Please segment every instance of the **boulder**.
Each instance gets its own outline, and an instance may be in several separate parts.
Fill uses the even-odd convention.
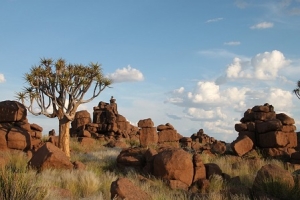
[[[215,141],[211,146],[211,152],[217,154],[224,154],[226,150],[226,144],[223,142],[219,141]]]
[[[23,129],[20,128],[16,126],[14,127],[12,127],[7,134],[7,147],[11,149],[23,150],[25,151],[30,149],[31,147],[31,137],[29,133]]]
[[[164,124],[166,125],[160,124],[162,125],[157,126],[157,131],[161,131],[170,129],[174,129],[174,127],[169,123]]]
[[[40,171],[46,169],[52,168],[53,169],[73,169],[73,165],[70,161],[69,159],[64,152],[54,145],[52,143],[46,142],[43,146],[38,149],[33,155],[33,156],[28,163],[31,167],[39,170]]]
[[[281,168],[277,165],[273,164],[268,164],[261,167],[261,168],[257,173],[254,181],[252,189],[256,191],[258,191],[267,192],[263,190],[269,185],[267,184],[276,184],[279,190],[281,185],[281,187],[284,187],[293,188],[295,184],[294,181],[292,174],[288,172],[288,171]]]
[[[168,129],[166,130],[165,130],[158,132],[158,143],[170,142],[179,141],[178,135],[176,130]]]
[[[37,124],[33,123],[31,125],[30,123],[30,127],[33,131],[34,130],[41,132],[43,131],[43,128]]]
[[[147,118],[149,119],[144,119],[139,121],[138,123],[138,127],[143,128],[147,128],[154,127],[154,124],[151,118]]]
[[[139,140],[140,138],[140,143],[141,147],[145,147],[153,145],[156,145],[158,141],[158,135],[156,131],[156,128],[154,127],[150,127],[146,128],[142,128],[139,132],[140,132]]]
[[[283,125],[291,125],[295,124],[295,123],[294,119],[290,117],[284,113],[278,113],[280,114],[276,114],[276,118],[280,120],[281,121]]]
[[[91,123],[91,119],[90,114],[87,110],[82,110],[77,112],[76,113],[74,119],[71,123],[71,125],[73,129],[77,129],[82,127],[87,124]]]
[[[194,154],[193,157],[194,173],[193,179],[193,183],[199,181],[197,180],[205,179],[206,177],[206,171],[204,163],[202,161],[200,154]]]
[[[260,148],[261,147],[265,148],[284,147],[288,146],[291,147],[296,147],[297,145],[297,136],[295,132],[290,133],[286,133],[281,131],[273,131],[258,135]]]
[[[192,160],[191,155],[187,152],[181,149],[169,148],[170,149],[165,149],[160,152],[155,156],[153,166],[154,164],[154,173],[153,171],[154,176],[161,178],[165,180],[178,180],[190,186],[193,180],[194,169]]]
[[[254,144],[252,140],[246,135],[242,136],[241,136],[236,139],[236,140],[231,143],[231,147],[232,149],[238,156],[242,156],[248,152],[253,148]]]
[[[209,177],[215,174],[218,175],[222,176],[222,171],[218,165],[214,163],[205,163],[207,164],[203,164],[205,165],[206,173],[206,179],[207,179],[211,178]]]
[[[4,101],[0,102],[0,114],[1,112],[0,119],[0,123],[7,122],[13,122],[22,121],[26,120],[27,116],[27,110],[24,105],[16,101]]]
[[[150,200],[152,199],[150,195],[145,192],[131,182],[129,179],[125,178],[118,178],[116,181],[112,182],[110,190],[111,195],[111,199],[118,200],[128,199],[129,200]]]
[[[280,120],[276,119],[267,121],[263,122],[254,124],[256,125],[256,129],[257,133],[265,133],[267,132],[281,130],[282,128],[282,124]]]
[[[144,153],[145,153],[143,149],[139,148],[129,148],[121,151],[117,158],[117,166],[123,170],[126,170],[126,168],[132,168],[138,170],[142,170],[146,163],[146,161]]]

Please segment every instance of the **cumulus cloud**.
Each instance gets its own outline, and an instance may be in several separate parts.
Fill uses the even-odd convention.
[[[183,115],[181,120],[187,120],[200,126],[204,129],[206,133],[215,137],[226,139],[227,138],[235,139],[238,136],[234,129],[234,124],[239,122],[246,110],[256,105],[261,105],[268,103],[273,105],[277,113],[283,112],[288,114],[292,112],[294,105],[293,101],[297,101],[293,96],[290,88],[285,89],[279,80],[283,77],[277,75],[288,66],[292,68],[290,60],[286,59],[280,51],[275,50],[270,52],[259,53],[250,59],[246,60],[238,58],[234,58],[232,63],[226,67],[225,74],[216,81],[198,81],[195,85],[193,89],[189,89],[180,87],[167,94],[170,96],[166,102],[172,104],[183,107]]]
[[[241,42],[237,41],[232,41],[228,42],[225,42],[224,45],[233,46],[237,46],[241,44]]]
[[[264,29],[271,28],[275,25],[273,23],[269,22],[262,22],[257,24],[256,24],[250,27],[252,29]]]
[[[288,65],[290,61],[286,60],[284,56],[280,51],[275,50],[271,52],[266,52],[259,54],[257,54],[253,59],[252,57],[251,63],[254,68],[254,74],[256,78],[261,79],[273,79],[277,77],[278,70]]]
[[[217,22],[223,20],[223,18],[213,18],[215,19],[210,19],[205,22],[207,23]]]
[[[121,69],[117,69],[114,73],[108,74],[108,78],[112,79],[114,83],[123,82],[128,82],[143,81],[144,79],[144,77],[142,73],[138,70],[134,68],[132,68],[129,64],[128,66]]]
[[[225,83],[227,79],[233,80],[234,79],[248,79],[269,80],[273,80],[277,78],[283,80],[286,78],[278,75],[278,71],[288,66],[290,63],[280,51],[275,50],[271,52],[266,52],[258,54],[250,60],[243,60],[239,58],[234,58],[232,63],[226,68],[225,76],[223,75],[216,80],[216,83],[221,84]]]
[[[279,88],[271,88],[267,97],[267,102],[271,102],[276,105],[275,110],[276,108],[276,112],[285,112],[291,108],[293,107],[292,102],[291,104],[293,96],[291,92],[289,91],[284,90]]]
[[[0,83],[2,83],[6,81],[5,76],[4,78],[4,74],[0,74]]]

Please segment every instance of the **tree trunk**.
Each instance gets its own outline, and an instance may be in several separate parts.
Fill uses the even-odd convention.
[[[70,159],[70,149],[69,145],[70,139],[70,121],[65,117],[63,117],[63,118],[59,120],[59,137],[58,146]]]

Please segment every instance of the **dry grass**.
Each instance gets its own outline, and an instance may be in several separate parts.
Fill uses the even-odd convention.
[[[0,199],[19,199],[20,195],[24,199],[38,199],[54,200],[65,199],[72,199],[105,200],[110,199],[110,189],[111,183],[121,176],[125,176],[147,193],[155,200],[205,200],[212,199],[216,200],[220,199],[224,200],[228,199],[247,200],[252,198],[245,195],[230,194],[223,192],[234,186],[226,182],[219,176],[215,175],[210,178],[210,185],[208,194],[194,194],[178,190],[171,190],[162,180],[152,177],[148,177],[148,179],[140,179],[139,175],[135,172],[128,172],[126,175],[117,170],[116,163],[116,159],[121,149],[103,147],[103,144],[97,142],[93,145],[88,147],[83,147],[73,138],[71,144],[72,151],[71,158],[72,161],[81,161],[87,166],[86,170],[45,170],[39,173],[27,168],[28,159],[25,154],[20,152],[8,153],[4,156],[8,159],[8,163],[5,167],[1,169],[0,180],[1,192]],[[285,167],[283,163],[277,160],[251,159],[240,158],[233,156],[211,156],[203,153],[202,157],[203,163],[215,163],[220,166],[223,172],[233,177],[239,176],[242,184],[246,187],[251,188],[257,172],[262,166],[270,163],[275,164],[283,168]],[[279,186],[270,182],[266,182],[266,190],[270,193],[277,194],[275,191],[287,192],[284,186]],[[289,199],[298,199],[300,196],[300,191],[295,188],[289,190]],[[59,189],[69,192],[67,197],[61,194]]]

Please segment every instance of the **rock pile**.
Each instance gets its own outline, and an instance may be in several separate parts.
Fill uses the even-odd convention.
[[[84,144],[89,144],[94,141],[93,138],[109,142],[109,145],[113,147],[117,144],[124,145],[124,143],[120,144],[122,139],[132,140],[139,141],[138,132],[138,127],[133,126],[127,121],[125,117],[119,114],[117,108],[116,100],[112,97],[109,102],[111,103],[99,102],[98,106],[94,107],[93,116],[92,120],[89,112],[85,110],[79,111],[76,113],[74,121],[72,121],[71,136],[75,136],[78,137],[78,141]]]
[[[185,147],[190,148],[196,152],[201,153],[203,153],[224,154],[226,150],[226,143],[222,141],[217,140],[213,137],[208,136],[210,135],[205,134],[203,129],[201,129],[196,133],[194,134],[190,137],[183,137],[180,139],[180,143],[182,147]]]
[[[16,101],[2,101],[0,104],[0,149],[4,150],[7,149],[13,149],[25,151],[37,149],[41,142],[43,128],[38,125],[33,123],[29,123],[27,117],[27,111],[24,105]]]
[[[283,113],[276,114],[273,106],[268,104],[261,105],[255,106],[251,109],[249,109],[244,113],[244,117],[239,121],[242,122],[235,125],[235,129],[239,134],[238,138],[232,142],[231,146],[233,150],[237,155],[242,156],[251,150],[256,147],[260,149],[265,156],[274,157],[290,157],[291,154],[295,152],[295,148],[297,145],[297,139],[296,128],[294,119]]]

